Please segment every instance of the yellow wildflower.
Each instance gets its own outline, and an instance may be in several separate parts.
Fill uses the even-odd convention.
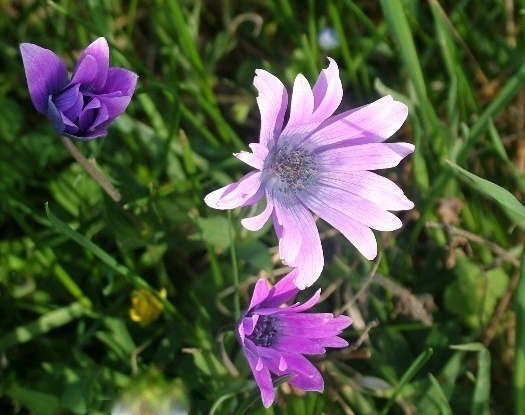
[[[132,307],[129,312],[131,320],[137,322],[142,326],[146,326],[157,320],[163,311],[164,307],[163,303],[148,290],[143,288],[132,293],[131,298]],[[162,288],[159,293],[162,298],[166,298],[167,293],[165,288]]]

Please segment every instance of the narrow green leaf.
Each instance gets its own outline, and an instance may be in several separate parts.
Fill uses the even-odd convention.
[[[0,353],[14,345],[28,342],[41,335],[49,332],[52,330],[67,324],[83,315],[86,309],[84,305],[79,302],[75,302],[67,306],[48,312],[30,323],[17,327],[10,333],[0,338]]]
[[[449,401],[436,378],[431,374],[429,372],[429,377],[433,387],[433,389],[436,393],[439,400],[436,404],[439,405],[442,415],[453,415],[453,412],[450,406]]]
[[[428,348],[420,354],[414,361],[403,375],[399,383],[394,391],[392,395],[384,407],[380,414],[382,415],[386,415],[388,414],[396,399],[399,395],[403,389],[410,381],[419,371],[430,358],[433,353],[433,349]]]
[[[479,343],[471,343],[467,344],[450,346],[451,349],[474,352],[478,352],[478,373],[476,379],[472,401],[471,410],[471,415],[490,415],[490,409],[489,403],[490,399],[490,354],[483,344]]]
[[[520,219],[525,221],[525,207],[516,198],[513,194],[500,186],[485,179],[479,177],[458,166],[458,165],[448,160],[447,161],[448,164],[467,178],[483,193],[495,199],[500,204],[518,215]]]

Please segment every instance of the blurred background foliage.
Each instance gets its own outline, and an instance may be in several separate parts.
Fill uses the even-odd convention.
[[[325,291],[317,310],[348,314],[356,321],[343,335],[353,346],[316,359],[326,381],[325,394],[302,393],[283,383],[274,407],[266,411],[257,400],[246,414],[523,414],[525,409],[525,370],[513,374],[514,358],[525,353],[523,334],[525,291],[518,290],[524,219],[487,196],[447,164],[448,160],[505,188],[522,201],[525,163],[525,2],[469,0],[300,0],[90,0],[82,1],[0,0],[0,414],[106,414],[110,412],[176,414],[244,414],[242,404],[259,393],[231,330],[233,319],[233,265],[229,250],[233,243],[237,252],[243,308],[258,277],[273,279],[285,272],[276,255],[276,239],[270,225],[253,234],[239,225],[250,209],[234,210],[231,222],[225,212],[212,211],[202,203],[204,194],[239,177],[247,171],[231,154],[258,140],[259,116],[252,84],[255,68],[268,69],[290,87],[299,72],[313,83],[331,55],[339,64],[345,95],[340,112],[390,94],[410,106],[409,118],[393,140],[413,142],[417,151],[398,168],[383,172],[402,187],[417,208],[400,214],[404,227],[393,233],[377,233],[381,256],[374,264],[364,260],[343,237],[319,221],[327,263],[319,284]],[[112,66],[123,66],[140,74],[138,88],[127,112],[114,123],[105,139],[77,143],[77,147],[106,174],[123,195],[122,204],[112,201],[70,156],[48,122],[31,105],[18,46],[25,41],[53,50],[72,68],[82,50],[99,35],[109,39]],[[328,27],[337,38],[331,50],[324,50],[318,36]]]

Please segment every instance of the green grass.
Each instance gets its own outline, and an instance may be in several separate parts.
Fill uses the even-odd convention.
[[[273,1],[29,1],[0,1],[0,311],[0,414],[108,414],[115,401],[135,399],[191,408],[191,414],[422,414],[522,414],[524,409],[524,280],[520,265],[523,237],[525,78],[523,2],[381,0]],[[257,232],[246,232],[239,223],[250,211],[246,208],[227,213],[206,208],[202,198],[210,191],[241,177],[247,170],[231,154],[258,140],[260,122],[253,82],[255,68],[270,70],[290,88],[297,73],[303,73],[312,84],[320,70],[328,66],[327,54],[339,63],[345,96],[339,112],[390,94],[410,106],[409,118],[393,140],[415,143],[416,151],[397,168],[383,172],[401,186],[417,207],[399,215],[405,225],[398,232],[378,234],[381,256],[377,271],[384,277],[373,279],[356,302],[350,302],[374,270],[341,235],[328,234],[323,242],[327,264],[317,285],[331,294],[316,309],[329,312],[345,309],[356,321],[343,335],[352,343],[361,340],[355,351],[332,351],[316,361],[325,376],[325,394],[299,394],[287,384],[279,385],[278,400],[270,410],[263,409],[256,386],[230,327],[247,304],[257,275],[280,271],[273,258],[277,241],[270,225]],[[112,65],[125,67],[140,74],[138,88],[126,113],[111,126],[106,139],[75,143],[80,152],[93,161],[122,195],[122,203],[115,203],[73,159],[44,117],[36,112],[29,98],[18,45],[29,41],[57,52],[72,68],[82,48],[101,35],[110,43]],[[145,328],[130,319],[131,295],[145,288],[164,303],[162,317]],[[317,43],[317,33],[325,26],[336,28],[342,45],[327,53]],[[365,334],[366,325],[376,320],[380,323]],[[299,295],[305,299],[315,288]]]

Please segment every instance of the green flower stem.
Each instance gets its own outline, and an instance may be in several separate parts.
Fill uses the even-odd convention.
[[[122,198],[120,193],[108,180],[102,173],[97,170],[94,166],[76,147],[69,138],[62,136],[61,137],[62,142],[73,157],[84,169],[103,189],[115,202],[120,202]]]

